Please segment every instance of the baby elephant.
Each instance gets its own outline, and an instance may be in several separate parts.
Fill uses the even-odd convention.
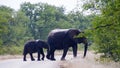
[[[42,60],[44,60],[45,54],[44,56],[43,48],[47,49],[48,50],[49,50],[49,46],[48,45],[45,41],[39,40],[31,40],[33,41],[29,41],[25,44],[23,53],[24,57],[23,56],[23,61],[28,61],[26,60],[26,56],[29,52],[31,59],[31,61],[34,61],[35,60],[32,54],[32,53],[36,53],[37,51],[38,55],[38,61],[40,61],[40,54],[42,54]]]

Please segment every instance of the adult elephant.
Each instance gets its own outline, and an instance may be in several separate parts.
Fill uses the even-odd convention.
[[[88,45],[87,40],[85,37],[81,37],[77,38],[77,36],[75,39],[75,36],[80,35],[78,34],[82,33],[80,30],[76,29],[55,29],[53,30],[49,33],[47,41],[50,47],[50,48],[49,52],[48,52],[46,57],[51,60],[57,60],[54,58],[54,54],[55,50],[63,50],[63,54],[61,58],[61,60],[65,60],[65,57],[70,46],[71,48],[72,46],[73,52],[74,57],[78,56],[77,55],[77,43],[83,43],[84,45],[84,56],[83,57],[87,56],[86,55]]]

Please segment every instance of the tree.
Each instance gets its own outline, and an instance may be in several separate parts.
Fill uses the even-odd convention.
[[[31,33],[30,33],[27,25],[29,24],[29,20],[25,14],[21,11],[20,10],[15,13],[13,18],[14,18],[13,24],[10,25],[11,31],[11,37],[12,35],[11,40],[17,43],[14,44],[18,45],[21,45],[22,44],[27,40],[31,38],[32,38],[31,35]]]
[[[41,3],[33,4],[32,4],[28,2],[26,3],[21,4],[21,9],[20,9],[24,14],[25,12],[25,15],[29,18],[30,22],[27,24],[29,29],[29,31],[32,35],[34,38],[35,39],[46,39],[48,32],[52,29],[57,28],[57,23],[58,21],[59,23],[60,19],[64,18],[64,12],[63,14],[64,10],[61,6],[61,8],[53,6],[46,4]]]
[[[102,53],[104,53],[104,56],[112,59],[115,61],[120,61],[120,33],[119,35],[120,31],[120,26],[119,28],[120,24],[120,0],[94,0],[94,3],[93,1],[93,0],[87,4],[87,8],[88,8],[88,4],[89,4],[89,8],[96,8],[100,10],[101,12],[101,14],[97,16],[96,17],[92,23],[92,25],[94,29],[92,33],[93,33],[94,42],[97,48],[97,52]],[[99,4],[97,8],[96,4],[99,3]]]
[[[9,25],[11,24],[12,18],[12,14],[13,10],[10,8],[5,6],[0,6],[0,45],[6,44],[9,39],[9,32],[10,34]]]

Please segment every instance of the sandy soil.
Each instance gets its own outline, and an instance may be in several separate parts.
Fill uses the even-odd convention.
[[[15,59],[22,58],[22,56],[20,55],[0,55],[0,61],[11,59]]]

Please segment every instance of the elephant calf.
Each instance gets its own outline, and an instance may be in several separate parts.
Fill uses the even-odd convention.
[[[44,60],[44,56],[45,56],[43,51],[43,47],[44,48],[48,50],[49,48],[48,44],[44,41],[40,40],[31,40],[33,41],[29,41],[25,44],[23,53],[24,57],[23,56],[23,61],[28,61],[26,60],[26,56],[29,52],[31,59],[31,61],[34,61],[35,60],[32,54],[32,53],[36,53],[37,51],[38,55],[38,61],[40,61],[40,54],[42,54],[42,60]]]

